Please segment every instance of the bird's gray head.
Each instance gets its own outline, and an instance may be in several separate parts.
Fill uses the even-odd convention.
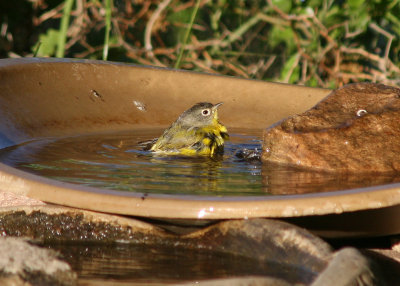
[[[217,108],[223,103],[218,103],[214,105],[210,103],[206,102],[202,102],[196,104],[189,109],[182,113],[178,118],[177,123],[187,126],[199,127],[204,126],[211,125],[217,122],[218,118]]]

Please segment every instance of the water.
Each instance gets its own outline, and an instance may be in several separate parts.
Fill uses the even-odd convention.
[[[0,151],[0,161],[22,170],[57,180],[89,186],[124,191],[138,191],[146,193],[210,195],[235,195],[239,194],[254,195],[262,193],[261,188],[261,163],[248,163],[235,157],[234,153],[240,148],[246,147],[251,149],[260,148],[261,144],[257,131],[251,130],[245,133],[231,132],[231,140],[226,143],[224,156],[220,158],[200,158],[169,156],[157,156],[151,152],[141,150],[138,142],[149,140],[157,137],[164,131],[160,129],[142,129],[126,132],[110,133],[80,136],[57,139],[51,138],[34,141]]]
[[[80,281],[85,281],[89,285],[103,285],[107,281],[112,281],[112,285],[133,285],[129,283],[143,283],[143,285],[154,283],[160,283],[164,284],[232,277],[246,277],[251,276],[277,278],[292,284],[301,285],[306,285],[314,279],[317,274],[308,268],[301,265],[287,265],[267,260],[262,261],[232,254],[214,252],[204,249],[196,249],[184,248],[161,245],[109,244],[94,244],[65,243],[61,244],[50,244],[49,248],[59,251],[64,259],[78,275]]]
[[[217,158],[200,158],[169,156],[157,156],[153,153],[141,150],[137,143],[159,137],[163,129],[152,129],[141,129],[124,132],[97,134],[63,138],[50,138],[33,141],[0,150],[0,161],[4,163],[25,171],[61,181],[89,186],[129,192],[168,194],[180,194],[222,196],[260,196],[334,191],[396,182],[400,181],[400,176],[388,174],[372,175],[333,174],[310,171],[302,171],[287,167],[267,165],[257,160],[246,161],[235,156],[244,149],[261,151],[261,130],[230,130],[231,141],[226,142],[224,155]]]

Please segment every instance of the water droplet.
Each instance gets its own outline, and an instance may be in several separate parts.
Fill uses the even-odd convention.
[[[368,113],[367,111],[363,109],[359,109],[356,113],[358,117],[360,117]]]
[[[199,211],[197,217],[199,218],[203,218],[204,217],[206,213],[205,209],[203,209]]]
[[[147,111],[145,104],[139,101],[134,100],[133,103],[136,107],[139,110],[143,112]]]

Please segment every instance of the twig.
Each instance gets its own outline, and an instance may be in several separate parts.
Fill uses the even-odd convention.
[[[351,38],[355,37],[363,32],[362,28],[355,31],[351,32],[349,30],[349,24],[347,20],[345,23],[345,38]]]
[[[323,25],[317,17],[313,14],[311,17],[311,18],[313,21],[318,27],[319,28],[318,31],[327,41],[331,43],[336,47],[337,47],[337,42],[332,39],[329,35],[328,29]]]
[[[124,18],[120,19],[120,21],[128,25],[134,26],[138,20],[140,20],[148,11],[152,3],[150,2],[152,1],[143,1],[142,4],[142,8],[133,16],[135,17]],[[128,0],[126,3],[126,5],[131,4]],[[128,15],[132,12],[128,11]],[[129,10],[131,9],[133,8],[129,8]]]
[[[370,80],[375,82],[377,77],[370,74],[362,73],[348,73],[340,72],[336,74],[338,75],[337,76],[341,78],[353,79],[357,79]]]
[[[301,78],[301,82],[304,84],[306,81],[307,75],[308,65],[308,61],[305,59],[303,59],[302,62],[302,67]]]
[[[389,54],[391,46],[394,36],[380,27],[374,23],[370,23],[368,26],[372,29],[388,38],[388,41],[386,45],[384,58],[384,62],[382,67],[380,68],[386,72],[388,65],[389,58]]]
[[[360,48],[350,48],[343,46],[341,48],[340,46],[340,51],[344,53],[353,54],[358,54],[376,62],[379,64],[383,64],[381,62],[386,60],[384,59],[383,59],[377,55],[366,51]],[[400,68],[395,65],[389,60],[388,59],[388,64],[390,69],[395,72],[398,73],[400,73]]]
[[[207,63],[204,63],[200,61],[193,61],[193,64],[198,67],[207,72],[214,74],[218,74],[218,72],[214,70],[207,65]]]
[[[270,16],[262,13],[258,13],[256,16],[262,21],[275,25],[284,26],[289,26],[290,24],[290,22],[283,20],[280,18]]]
[[[301,42],[296,32],[297,31],[293,31],[293,35],[294,39],[298,52],[301,56],[302,57],[306,59],[311,62],[313,62],[313,60],[309,54],[305,53],[303,48],[302,47]]]
[[[301,21],[306,21],[307,19],[312,17],[312,15],[301,15],[299,16],[295,15],[291,15],[287,14],[280,9],[275,5],[273,4],[272,0],[267,0],[268,4],[273,8],[273,10],[277,12],[281,17],[282,18],[289,21],[298,21],[303,22]]]
[[[64,6],[64,2],[63,2],[56,7],[44,13],[39,17],[38,18],[34,18],[33,22],[35,26],[39,25],[49,19],[59,17],[58,15],[62,10]]]
[[[67,50],[77,42],[81,40],[80,33],[81,35],[83,28],[84,30],[84,18],[86,14],[83,5],[83,0],[77,0],[76,3],[75,13],[77,15],[74,20],[70,25],[66,34],[70,36],[70,40],[65,44],[65,49]]]
[[[237,74],[243,76],[245,78],[249,78],[249,76],[246,72],[245,73],[241,67],[239,67],[235,66],[233,63],[229,62],[225,62],[225,66],[236,73]]]
[[[276,55],[273,55],[269,57],[267,63],[263,66],[262,70],[264,73],[271,67],[274,62],[276,58]]]
[[[246,32],[253,26],[257,24],[260,20],[258,14],[251,18],[237,29],[230,34],[229,35],[227,39],[221,42],[221,47],[225,47],[229,45],[233,42],[237,40]]]
[[[152,29],[154,25],[154,24],[160,16],[164,9],[168,6],[171,1],[172,0],[163,0],[158,6],[156,10],[154,11],[146,25],[144,37],[144,41],[145,45],[144,46],[146,50],[150,52],[153,48],[151,43],[151,39]]]
[[[255,31],[250,34],[247,38],[246,40],[240,48],[240,52],[244,52],[257,37],[263,28],[264,28],[266,24],[267,23],[263,22],[254,29]]]

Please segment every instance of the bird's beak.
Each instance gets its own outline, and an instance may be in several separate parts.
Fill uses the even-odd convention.
[[[214,110],[216,110],[219,106],[223,104],[223,102],[221,102],[216,104],[211,108]]]
[[[222,102],[215,104],[212,108],[212,112],[214,116],[213,116],[215,120],[218,120],[218,114],[217,110],[219,106],[223,104]]]

